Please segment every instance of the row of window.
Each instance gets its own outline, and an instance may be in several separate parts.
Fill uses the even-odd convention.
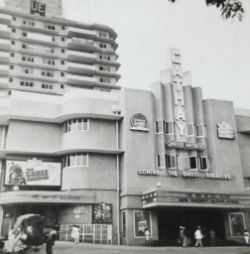
[[[205,157],[190,157],[188,158],[189,164],[189,169],[193,170],[197,170],[198,169],[202,171],[206,171],[208,169],[207,166],[207,158]],[[164,167],[165,167],[168,169],[176,169],[177,167],[177,159],[175,154],[166,154],[165,157],[165,163]],[[157,157],[158,163],[158,167],[162,167],[163,166],[161,163],[161,157],[159,154]]]
[[[83,167],[87,167],[88,165],[88,154],[86,153],[76,153],[72,154],[66,155],[63,161],[63,167],[79,166]]]
[[[99,70],[101,71],[110,72],[111,70],[112,69],[108,66],[99,66]]]
[[[81,119],[73,119],[66,122],[65,121],[64,127],[64,131],[65,133],[75,131],[88,131],[89,129],[89,119],[83,118],[79,118]]]
[[[175,130],[175,123],[173,122],[157,121],[156,124],[156,133],[173,134],[174,134]],[[186,130],[187,136],[194,136],[196,132],[196,136],[201,137],[205,136],[204,135],[204,125],[202,124],[195,125],[193,124],[187,124],[186,126]]]
[[[22,22],[23,25],[34,26],[37,24],[33,21],[27,20],[25,20],[23,19]],[[56,30],[56,26],[51,24],[44,24],[44,27],[47,29],[52,30]],[[12,19],[13,21],[17,21],[17,17],[13,16]],[[61,26],[61,29],[64,30],[65,30],[65,26]]]
[[[20,86],[33,87],[34,87],[34,82],[28,81],[20,81]],[[49,84],[43,83],[42,85],[41,83],[41,88],[46,89],[51,89],[55,88],[53,86],[53,84]],[[61,84],[60,87],[62,89],[64,88],[64,84]],[[13,82],[13,80],[11,77],[9,81],[12,82]]]

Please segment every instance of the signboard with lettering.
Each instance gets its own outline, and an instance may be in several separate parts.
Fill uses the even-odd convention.
[[[130,128],[131,130],[144,131],[149,131],[148,125],[148,121],[147,119],[144,115],[140,113],[137,113],[133,115],[130,120],[131,128]]]
[[[21,186],[19,185],[38,186],[60,186],[61,182],[61,163],[55,162],[45,162],[35,159],[32,160],[24,161],[7,160],[6,165],[5,179],[4,184],[7,185],[14,185]]]
[[[30,11],[31,14],[36,14],[36,13],[40,15],[41,16],[45,16],[46,8],[46,4],[39,2],[35,0],[31,0],[31,4]]]
[[[217,124],[217,132],[218,138],[223,139],[228,139],[232,140],[235,139],[235,131],[233,127],[227,123],[226,122],[222,122],[222,123]]]

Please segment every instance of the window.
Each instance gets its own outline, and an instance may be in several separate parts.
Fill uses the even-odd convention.
[[[163,133],[163,122],[161,121],[157,121],[156,124],[156,133]]]
[[[13,53],[11,53],[11,57],[14,57],[16,55]]]
[[[187,136],[194,136],[194,125],[192,124],[187,124]]]
[[[27,37],[27,33],[25,31],[24,33],[23,31],[22,36]]]
[[[61,52],[64,53],[65,51],[65,49],[61,49]]]
[[[190,169],[197,169],[196,161],[196,157],[190,157],[189,159]]]
[[[122,236],[125,237],[126,237],[126,213],[124,210],[122,213]]]
[[[20,81],[20,85],[23,86],[29,87],[33,87],[34,83],[33,85],[33,82],[25,81]]]
[[[104,43],[100,43],[99,46],[101,48],[106,48],[108,46]]]
[[[10,69],[13,70],[14,68],[14,66],[12,65],[10,65]]]
[[[53,85],[51,84],[43,84],[40,86],[44,89],[53,89]]]
[[[27,45],[26,44],[22,44],[22,48],[25,49],[27,49]]]
[[[13,45],[15,45],[15,41],[12,40],[11,43]]]
[[[199,157],[200,165],[200,170],[207,170],[208,169],[207,166],[207,158],[205,157]]]
[[[161,167],[161,157],[158,153],[157,158],[157,163],[158,167]]]
[[[14,21],[16,21],[16,17],[13,16],[12,19]]]
[[[23,20],[23,24],[25,25],[26,24],[26,20]]]
[[[60,87],[62,90],[64,88],[64,84],[61,84]]]
[[[61,37],[61,41],[65,41],[65,38],[63,37]]]
[[[176,168],[176,155],[172,155],[166,154],[165,156],[166,168]]]
[[[53,37],[52,36],[52,41],[55,42],[55,38]]]
[[[64,72],[61,72],[61,77],[64,77]]]
[[[196,126],[196,129],[197,137],[204,137],[204,125],[202,124],[200,124]]]
[[[88,165],[88,154],[86,153],[76,153],[74,154],[70,154],[65,156],[64,162],[64,166],[67,167],[76,166],[87,167]]]
[[[88,131],[89,129],[89,119],[82,118],[80,119],[73,119],[66,122],[64,126],[64,129],[67,134],[67,132],[76,131]]]
[[[65,61],[63,60],[61,60],[61,64],[64,65],[65,63]]]
[[[65,26],[61,26],[61,29],[64,30],[65,30]]]
[[[167,134],[173,134],[174,132],[174,123],[172,122],[164,122],[164,133]]]
[[[9,78],[9,82],[13,82],[13,78]]]
[[[12,28],[12,32],[15,33],[16,31],[16,29],[14,28]]]
[[[51,30],[55,30],[55,26],[53,25],[47,25],[47,29]]]
[[[110,83],[111,82],[110,78],[100,78],[100,82],[103,83]]]

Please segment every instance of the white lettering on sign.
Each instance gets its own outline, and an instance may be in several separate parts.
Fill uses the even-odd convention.
[[[141,175],[148,176],[155,176],[159,175],[159,174],[158,170],[154,170],[146,169],[144,170],[138,170],[138,175],[143,176]]]

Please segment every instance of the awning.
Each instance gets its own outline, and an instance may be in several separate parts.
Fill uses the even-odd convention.
[[[226,209],[224,208],[233,209],[237,209],[250,208],[250,197],[249,193],[208,193],[202,192],[204,193],[198,192],[176,192],[163,190],[159,190],[151,190],[142,194],[142,206],[144,209],[166,207],[186,207],[213,208]]]

